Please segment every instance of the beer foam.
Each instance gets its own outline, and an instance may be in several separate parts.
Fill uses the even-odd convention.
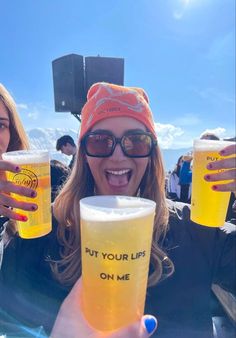
[[[209,140],[199,139],[195,139],[193,143],[193,146],[194,150],[199,151],[219,151],[223,149],[225,147],[231,145],[235,145],[236,143],[222,140]]]
[[[18,150],[20,151],[15,151],[4,153],[2,154],[2,158],[7,161],[10,161],[18,164],[22,164],[37,163],[48,162],[49,160],[49,152],[46,150]]]
[[[115,221],[133,219],[138,217],[147,216],[155,211],[156,203],[150,200],[137,197],[119,196],[93,196],[91,197],[83,198],[80,202],[80,212],[82,218],[88,221]]]

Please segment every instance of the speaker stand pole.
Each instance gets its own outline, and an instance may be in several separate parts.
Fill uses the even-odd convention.
[[[72,115],[80,122],[81,122],[81,119],[79,115],[81,115],[81,111],[80,113],[75,112],[71,112]]]

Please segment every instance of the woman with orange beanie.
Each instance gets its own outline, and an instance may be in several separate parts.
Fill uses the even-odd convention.
[[[4,253],[0,290],[4,291],[0,306],[6,311],[28,325],[43,326],[48,333],[51,329],[61,302],[67,297],[62,306],[52,332],[52,338],[58,338],[63,327],[67,330],[64,323],[70,322],[71,333],[62,337],[82,337],[79,333],[80,327],[73,305],[73,298],[77,289],[81,273],[80,232],[80,221],[79,202],[81,198],[96,195],[119,195],[138,196],[150,199],[156,202],[156,208],[146,302],[146,312],[158,316],[159,328],[153,337],[208,338],[212,336],[212,327],[210,305],[211,283],[218,283],[232,292],[235,288],[235,278],[236,274],[234,261],[235,237],[216,228],[202,227],[190,221],[188,205],[180,204],[165,199],[165,174],[151,109],[148,102],[147,94],[141,88],[131,88],[105,83],[96,83],[89,89],[87,101],[81,113],[82,118],[76,162],[67,182],[56,199],[53,208],[53,230],[51,234],[37,240],[24,240],[14,236]],[[214,168],[232,169],[227,172],[230,185],[218,184],[222,176],[221,172],[212,178],[219,190],[235,191],[235,163],[229,158],[214,163]],[[224,149],[224,156],[235,153],[235,147],[229,146]],[[131,337],[130,332],[126,332],[127,337]]]

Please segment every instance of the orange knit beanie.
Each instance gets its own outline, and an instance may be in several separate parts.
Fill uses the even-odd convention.
[[[97,122],[110,117],[131,117],[143,123],[156,139],[156,135],[152,112],[148,103],[149,102],[148,97],[144,90],[140,88],[130,87],[126,87],[103,82],[92,84],[87,95],[87,101],[84,106],[81,113],[81,128],[79,137],[80,141],[83,137]]]

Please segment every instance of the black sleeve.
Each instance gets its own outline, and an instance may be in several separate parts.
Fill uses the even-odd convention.
[[[177,236],[180,237],[182,232],[188,233],[188,237],[183,240],[193,242],[197,242],[199,251],[201,250],[203,259],[208,265],[208,269],[210,269],[212,283],[217,284],[227,291],[236,294],[236,236],[235,225],[230,223],[225,223],[224,227],[220,228],[202,226],[191,221],[190,218],[191,210],[190,205],[168,200],[167,202],[169,206],[170,214],[178,218],[182,224],[181,230],[178,230]]]
[[[220,285],[224,289],[236,295],[236,232],[234,231],[230,233],[225,233],[219,229],[218,240],[219,252],[219,256],[217,257],[214,274],[213,281],[216,284]]]
[[[174,200],[172,201],[177,201],[178,199],[177,194],[172,192],[168,192],[168,194],[167,194],[169,199]]]

